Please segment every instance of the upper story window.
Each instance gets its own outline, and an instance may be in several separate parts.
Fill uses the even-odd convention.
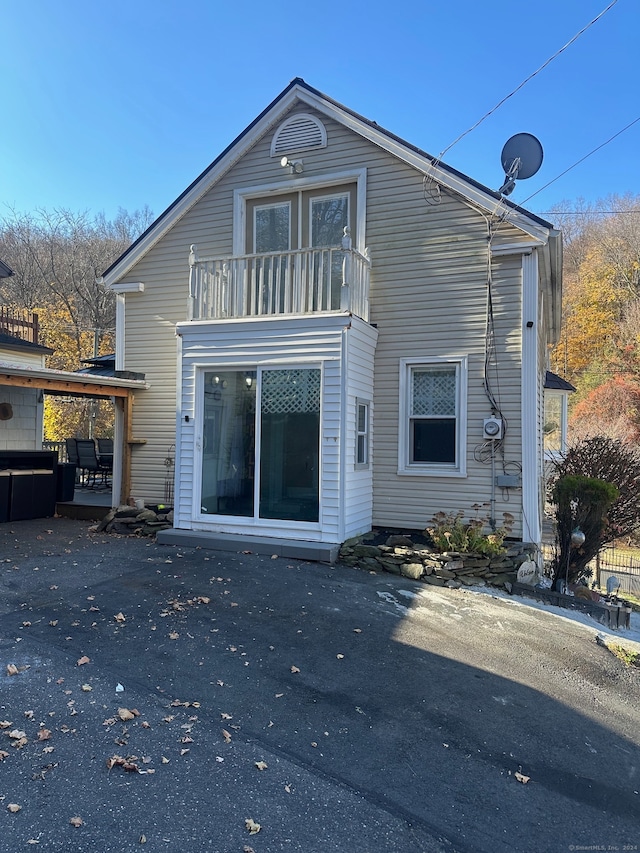
[[[291,153],[326,147],[327,143],[326,129],[321,121],[312,115],[300,113],[285,120],[277,129],[271,144],[271,157],[280,157]]]
[[[443,476],[465,476],[466,470],[466,358],[456,359],[402,360],[400,375],[399,473],[410,474],[433,474]]]

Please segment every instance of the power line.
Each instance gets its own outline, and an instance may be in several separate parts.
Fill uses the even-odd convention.
[[[499,101],[499,103],[490,110],[471,127],[460,135],[448,146],[439,155],[436,162],[440,162],[446,153],[467,135],[477,128],[480,124],[496,111],[509,99],[519,91],[571,45],[585,32],[611,9],[619,0],[612,0],[612,2],[591,21],[577,33],[562,47],[557,51],[548,59],[535,71],[526,78],[511,92]]]
[[[584,161],[589,157],[607,145],[631,127],[640,121],[640,116],[639,116],[604,142],[599,145],[570,166],[550,181],[544,185],[522,201],[518,203],[523,205],[532,198],[558,180]]]

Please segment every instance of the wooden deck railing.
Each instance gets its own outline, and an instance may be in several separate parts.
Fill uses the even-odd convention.
[[[8,308],[5,306],[0,306],[0,333],[20,338],[31,343],[38,344],[38,315],[29,311],[21,311]]]

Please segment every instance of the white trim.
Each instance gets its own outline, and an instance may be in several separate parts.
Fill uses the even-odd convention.
[[[295,191],[304,191],[316,189],[328,189],[332,186],[356,182],[356,233],[353,246],[363,254],[366,246],[366,194],[367,168],[361,168],[352,170],[333,172],[320,176],[281,180],[278,184],[266,183],[234,189],[233,214],[233,252],[235,256],[244,255],[246,224],[246,204],[248,200],[266,198],[271,195],[289,194]]]
[[[178,529],[182,526],[181,522],[189,523],[189,519],[183,519],[181,515],[182,509],[181,496],[179,490],[182,474],[182,432],[183,414],[182,405],[183,383],[183,340],[182,335],[176,334],[176,394],[175,403],[176,409],[175,432],[174,477],[173,492],[174,520],[174,527]]]
[[[522,318],[521,322],[522,348],[521,404],[522,474],[523,539],[537,543],[541,540],[541,523],[539,503],[539,479],[538,456],[539,441],[538,426],[538,396],[539,376],[538,353],[538,262],[537,253],[522,256]],[[527,323],[532,321],[533,325],[528,328]]]
[[[115,344],[115,369],[120,371],[124,370],[125,336],[125,320],[126,306],[124,294],[117,292],[116,297],[116,321]]]
[[[535,249],[544,245],[543,241],[524,241],[505,244],[491,244],[491,252],[492,256],[499,256],[523,254],[528,254]]]
[[[192,499],[190,523],[200,525],[191,529],[215,529],[220,531],[237,532],[243,527],[255,530],[262,529],[267,530],[280,526],[285,530],[322,532],[323,497],[322,492],[323,468],[323,399],[325,391],[325,362],[336,359],[320,359],[316,358],[272,359],[256,359],[235,363],[220,361],[192,364],[194,387],[194,421]],[[261,373],[268,370],[294,369],[301,366],[305,369],[318,369],[320,373],[320,395],[318,447],[318,522],[263,518],[259,516],[260,507],[259,494],[261,464],[260,460],[261,444]],[[236,516],[202,512],[202,481],[204,402],[204,376],[206,372],[223,372],[230,371],[256,371],[256,427],[254,439],[254,516]],[[177,465],[178,452],[176,455],[176,483],[178,482]],[[179,430],[181,417],[177,423]]]
[[[119,282],[110,288],[119,294],[123,294],[129,292],[144,292],[145,288],[145,284],[142,282]]]
[[[399,360],[399,410],[398,433],[398,475],[404,476],[439,477],[454,477],[461,478],[467,476],[467,395],[468,373],[468,355],[446,357],[434,357],[428,356],[403,359]],[[420,365],[430,366],[439,364],[456,366],[456,457],[457,461],[455,465],[409,464],[408,458],[409,440],[409,398],[410,386],[408,380],[411,368]]]
[[[104,286],[112,289],[121,276],[125,275],[176,222],[272,127],[276,126],[285,114],[298,102],[304,103],[323,114],[333,119],[394,156],[432,178],[445,188],[449,188],[463,198],[491,213],[501,209],[505,211],[504,218],[524,232],[537,239],[546,241],[549,235],[549,229],[534,222],[525,214],[507,207],[489,190],[485,191],[472,185],[461,176],[450,173],[434,163],[429,156],[413,150],[405,143],[364,122],[342,108],[296,84],[280,98],[270,111],[266,113],[213,165],[175,202],[173,207],[159,218],[150,228],[134,249],[115,265],[104,279]]]
[[[354,470],[366,470],[370,468],[371,446],[371,400],[356,397],[355,402],[355,432],[354,455]],[[363,462],[358,461],[358,440],[361,434],[365,439],[365,458]],[[366,423],[365,430],[362,434],[359,429],[359,407],[364,407],[366,415]]]

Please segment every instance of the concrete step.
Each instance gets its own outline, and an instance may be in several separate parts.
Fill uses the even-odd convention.
[[[325,543],[303,540],[285,539],[263,536],[215,533],[174,529],[158,531],[156,539],[158,544],[175,545],[186,547],[199,547],[213,550],[234,551],[250,551],[256,554],[276,555],[281,557],[333,564],[338,558],[340,543]]]

